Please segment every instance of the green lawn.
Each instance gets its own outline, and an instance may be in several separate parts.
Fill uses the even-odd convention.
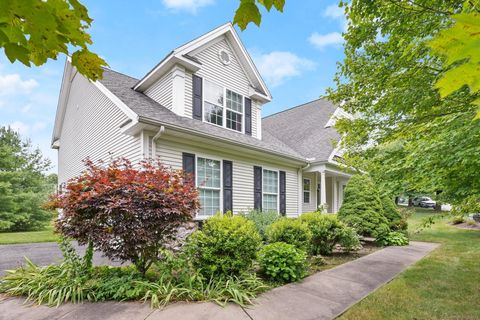
[[[58,236],[54,234],[53,230],[53,226],[48,226],[44,230],[40,231],[22,232],[0,233],[0,244],[12,244],[27,243],[44,242],[48,242],[57,241]]]
[[[343,315],[339,319],[443,319],[480,319],[480,230],[463,230],[447,225],[445,220],[436,223],[432,228],[425,230],[419,234],[412,235],[412,240],[427,241],[443,243],[440,247],[428,256],[409,268],[390,283],[373,293],[356,305]],[[418,225],[422,218],[435,213],[430,210],[419,210],[410,219],[411,231]]]

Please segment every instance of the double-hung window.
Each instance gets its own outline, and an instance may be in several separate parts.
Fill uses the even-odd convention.
[[[303,202],[306,203],[310,203],[310,196],[311,180],[309,179],[303,179]]]
[[[199,213],[199,216],[211,216],[221,211],[221,163],[219,160],[215,160],[198,157],[197,160],[197,172],[196,176],[197,182],[197,187],[199,191],[201,206]]]
[[[262,193],[263,193],[262,200],[263,198],[262,209],[265,211],[273,211],[278,212],[278,200],[279,186],[278,171],[274,171],[266,169],[263,169]]]
[[[204,80],[204,121],[220,126],[237,131],[242,132],[243,130],[244,97],[241,95],[207,80]]]

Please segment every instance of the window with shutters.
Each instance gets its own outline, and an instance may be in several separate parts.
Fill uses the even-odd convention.
[[[197,157],[196,172],[196,184],[199,191],[200,200],[201,204],[201,208],[198,214],[200,216],[211,216],[221,211],[221,191],[222,187],[221,178],[221,162],[218,160],[209,159],[200,157]]]
[[[204,80],[204,85],[203,120],[205,121],[222,127],[240,132],[243,132],[244,110],[244,97],[236,92],[232,91],[207,80]]]
[[[262,180],[262,211],[273,211],[278,212],[279,184],[278,171],[269,170],[267,169],[263,169]]]
[[[310,196],[311,180],[309,179],[304,178],[303,181],[303,202],[306,203],[310,203]]]

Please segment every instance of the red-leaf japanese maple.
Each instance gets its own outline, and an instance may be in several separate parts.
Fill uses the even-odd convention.
[[[133,262],[140,272],[145,273],[153,261],[157,258],[158,252],[164,243],[174,236],[176,229],[182,224],[191,220],[199,206],[198,193],[195,187],[181,170],[173,170],[165,167],[159,162],[143,161],[138,168],[125,158],[112,161],[107,167],[102,163],[95,165],[90,159],[84,160],[87,170],[81,175],[69,181],[63,194],[56,195],[51,205],[63,210],[56,224],[57,230],[64,235],[75,239],[82,245],[90,241],[109,258]]]

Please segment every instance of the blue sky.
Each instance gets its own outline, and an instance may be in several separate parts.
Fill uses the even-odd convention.
[[[263,107],[263,116],[315,99],[324,94],[326,88],[332,85],[337,62],[343,59],[342,39],[341,34],[345,27],[344,11],[337,7],[337,1],[319,0],[305,0],[301,1],[287,0],[284,13],[272,12],[264,13],[261,27],[250,24],[247,30],[239,33],[245,46],[252,56],[273,95],[273,101]],[[239,0],[199,0],[103,1],[83,0],[94,20],[90,33],[94,42],[90,49],[105,58],[111,68],[139,79],[174,48],[232,19]],[[56,171],[56,151],[49,148],[65,58],[61,55],[57,61],[49,61],[45,66],[28,68],[18,63],[12,64],[0,53],[0,125],[10,125],[21,133],[23,137],[31,139],[33,145],[40,147],[44,155],[50,158],[53,164],[52,171]]]

